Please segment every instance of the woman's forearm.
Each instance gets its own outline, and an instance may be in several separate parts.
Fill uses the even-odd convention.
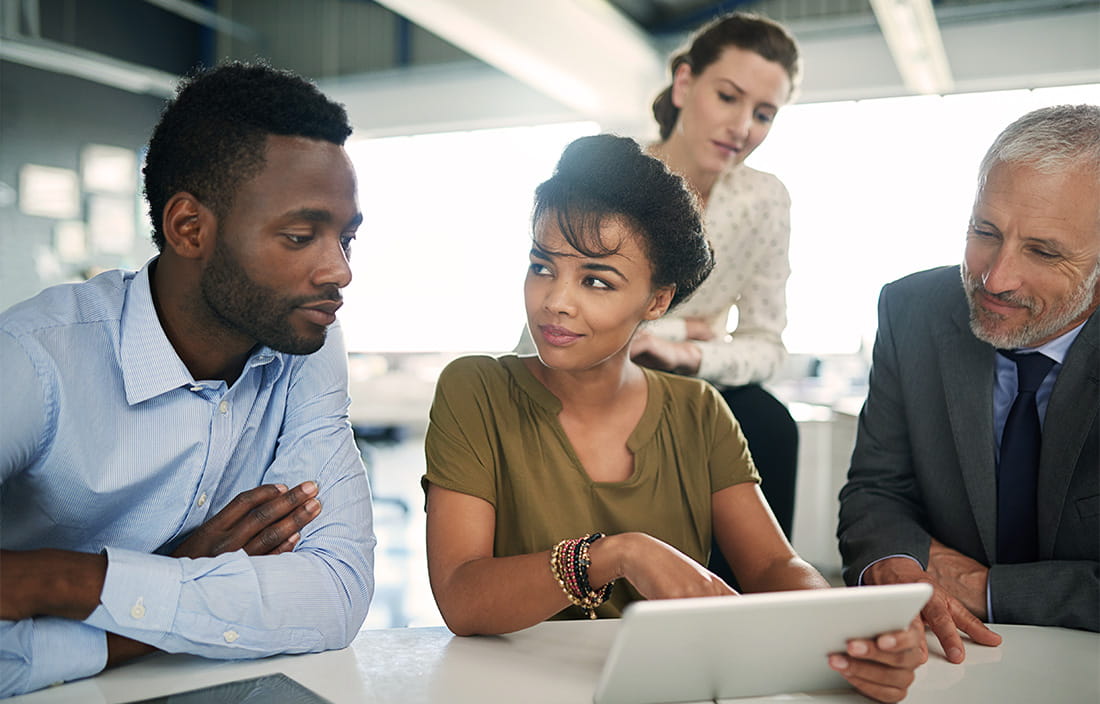
[[[447,626],[457,635],[492,634],[508,633],[532,626],[545,620],[567,607],[570,602],[552,574],[549,562],[550,551],[499,558],[489,557],[477,558],[456,567],[445,582],[432,585],[436,600]]]
[[[812,566],[799,557],[795,557],[785,560],[777,560],[764,570],[747,581],[743,581],[741,585],[745,592],[762,592],[822,588],[826,588],[830,586],[826,579]]]

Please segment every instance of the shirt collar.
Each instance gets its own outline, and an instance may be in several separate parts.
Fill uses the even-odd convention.
[[[175,389],[194,385],[195,381],[164,332],[152,300],[150,276],[151,267],[155,265],[157,257],[152,257],[130,281],[126,291],[120,325],[120,353],[122,374],[128,403],[134,405]],[[245,365],[245,372],[279,359],[279,364],[275,367],[276,375],[282,370],[281,354],[261,345],[253,351]]]
[[[1070,330],[1040,346],[1031,348],[1020,348],[1020,352],[1039,352],[1054,360],[1056,364],[1062,364],[1069,349],[1084,326],[1087,321],[1087,319]]]

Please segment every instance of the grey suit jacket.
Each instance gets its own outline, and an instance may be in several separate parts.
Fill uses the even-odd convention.
[[[1026,564],[998,564],[996,552],[996,494],[992,404],[995,349],[973,336],[958,267],[946,267],[911,275],[884,287],[879,302],[879,327],[874,349],[869,394],[862,411],[847,484],[842,488],[838,532],[846,582],[854,584],[867,564],[892,554],[908,554],[927,566],[930,536],[990,567],[989,579],[993,618],[996,622],[1062,626],[1100,631],[1100,397],[1100,310],[1092,315],[1069,350],[1050,397],[1044,421],[1038,490],[1038,533],[1040,561]]]

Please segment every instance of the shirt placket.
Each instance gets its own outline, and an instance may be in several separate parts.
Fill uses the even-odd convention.
[[[234,405],[232,395],[222,381],[215,385],[205,384],[195,384],[190,390],[200,396],[209,405],[210,411],[209,431],[206,458],[200,474],[200,479],[191,498],[186,524],[192,526],[197,526],[206,520],[210,512],[210,502],[213,497],[217,482],[224,474],[232,445],[234,414]]]

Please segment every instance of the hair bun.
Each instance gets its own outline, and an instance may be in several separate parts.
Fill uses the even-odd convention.
[[[713,268],[713,255],[704,235],[698,202],[681,177],[668,170],[662,161],[646,154],[638,143],[630,138],[608,134],[578,138],[564,149],[552,177],[537,188],[534,214],[535,222],[548,211],[556,211],[568,241],[579,251],[587,253],[584,233],[570,232],[576,223],[592,223],[607,215],[624,215],[637,227],[654,270],[654,280],[657,285],[676,284],[673,306],[689,296]]]

